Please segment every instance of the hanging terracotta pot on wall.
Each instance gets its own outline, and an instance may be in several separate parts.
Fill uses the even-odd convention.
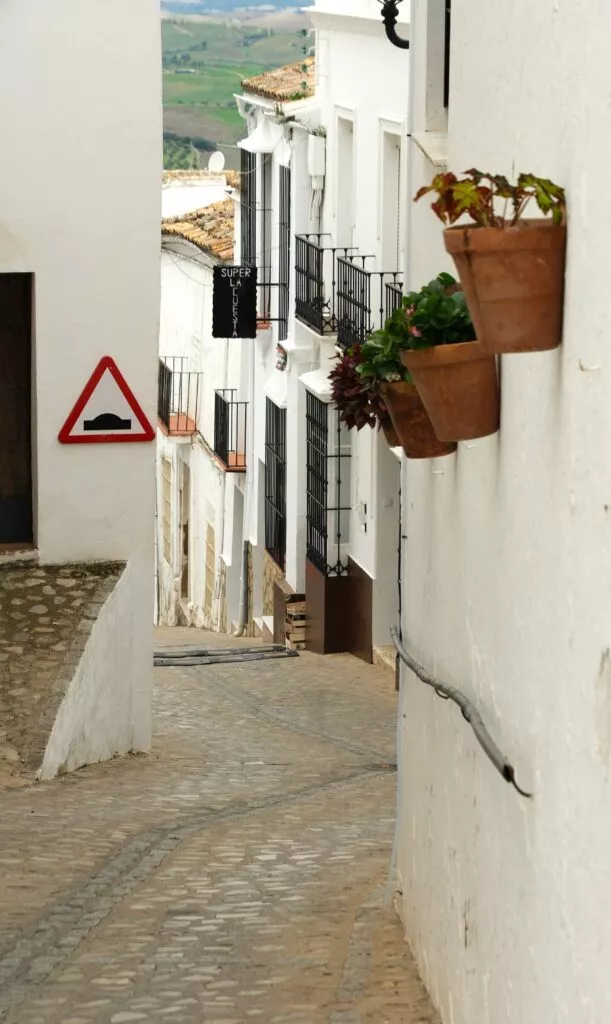
[[[380,389],[397,435],[407,457],[417,459],[437,457],[450,454],[456,450],[457,444],[440,441],[434,431],[433,426],[415,386],[409,382],[382,383]]]
[[[401,353],[402,362],[408,369],[439,439],[445,441],[465,441],[493,434],[500,428],[500,400],[495,357],[482,352],[477,343],[473,342],[441,345],[419,350],[406,350]]]
[[[381,429],[385,437],[387,443],[390,448],[400,447],[401,443],[396,431],[390,418],[388,415],[388,418],[381,421]]]
[[[514,226],[494,227],[451,227],[444,231],[445,247],[455,262],[480,346],[484,352],[500,354],[551,350],[560,344],[562,331],[566,238],[566,227],[547,220],[522,220]]]

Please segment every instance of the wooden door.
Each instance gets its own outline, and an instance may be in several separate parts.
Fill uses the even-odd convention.
[[[32,279],[30,274],[0,274],[0,496],[0,544],[30,543],[33,539],[31,444],[31,325]]]

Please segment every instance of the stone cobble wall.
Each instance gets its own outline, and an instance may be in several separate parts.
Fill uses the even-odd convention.
[[[53,566],[11,565],[0,567],[0,784],[18,786],[34,774],[41,763],[57,710],[78,664],[93,625],[104,603],[113,590],[123,570],[123,564]]]
[[[271,557],[266,550],[264,554],[263,600],[263,615],[268,616],[273,615],[274,607],[274,587],[276,583],[284,579],[284,573]]]

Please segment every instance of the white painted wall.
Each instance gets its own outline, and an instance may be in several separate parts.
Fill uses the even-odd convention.
[[[346,181],[352,177],[353,203],[352,242],[360,254],[371,256],[365,263],[367,269],[382,271],[402,270],[405,240],[396,225],[391,237],[391,215],[401,204],[407,181],[407,149],[406,140],[408,108],[409,52],[393,48],[386,39],[378,3],[367,0],[349,7],[333,0],[320,0],[310,12],[317,29],[317,70],[320,119],[327,129],[327,178],[322,230],[329,235],[322,243],[328,245],[346,240]],[[352,513],[350,523],[350,555],[374,580],[373,636],[375,645],[388,644],[390,626],[396,622],[398,610],[397,569],[396,553],[389,561],[390,549],[398,544],[398,509],[399,466],[373,430],[353,431],[351,475],[352,487]],[[384,316],[379,313],[382,297],[375,284],[371,299],[375,310],[374,327],[381,326]],[[348,169],[350,153],[346,151],[346,123],[352,124],[352,173]],[[400,159],[385,155],[397,143]],[[406,5],[402,5],[401,23],[407,19]],[[400,219],[398,208],[394,220]]]
[[[510,9],[473,0],[453,2],[452,75],[449,144],[451,169],[477,166],[508,174],[528,169],[567,186],[570,217],[564,344],[557,352],[502,358],[502,428],[499,436],[459,446],[458,454],[431,464],[407,463],[405,634],[412,653],[433,672],[459,686],[476,701],[499,744],[516,765],[523,786],[534,789],[534,801],[525,801],[500,779],[477,746],[461,714],[407,677],[403,683],[398,862],[407,935],[446,1024],[606,1024],[610,1017],[611,783],[611,527],[611,469],[606,440],[611,434],[609,335],[611,315],[601,275],[606,267],[609,217],[601,198],[601,177],[611,158],[611,143],[604,129],[611,86],[607,41],[611,30],[611,10],[600,3],[515,0]],[[412,227],[412,274],[415,287],[443,267],[440,228],[429,211],[418,209]],[[415,165],[414,191],[431,172],[420,159]],[[424,4],[419,0],[416,29],[424,40]],[[423,106],[414,115],[423,128]]]
[[[151,617],[154,496],[154,445],[59,445],[56,435],[101,356],[113,355],[148,416],[154,421],[156,388],[156,343],[158,319],[161,140],[161,96],[158,5],[152,0],[73,0],[41,5],[34,0],[6,0],[0,9],[0,91],[8,98],[0,114],[4,154],[0,163],[0,272],[23,271],[35,274],[35,464],[36,536],[41,562],[62,562],[98,559],[128,560],[126,582],[133,611],[131,640],[122,650],[122,676],[131,695],[130,746],[147,747],[150,740]],[[120,174],[116,158],[118,145],[122,151]]]
[[[239,477],[226,473],[213,454],[214,443],[215,389],[235,388],[241,401],[247,397],[247,385],[243,380],[249,361],[249,342],[212,338],[212,296],[214,260],[189,243],[166,236],[161,260],[161,307],[159,353],[163,358],[182,357],[188,360],[184,369],[199,375],[198,434],[191,439],[168,436],[159,428],[157,442],[157,573],[160,590],[158,617],[160,623],[174,625],[179,621],[182,551],[178,478],[181,459],[189,468],[191,486],[189,508],[189,592],[182,604],[182,614],[191,625],[219,629],[222,617],[221,577],[226,568],[228,605],[228,625],[237,618],[238,609],[234,596],[239,590],[241,559],[236,560],[234,530],[238,528],[241,542],[243,526],[234,519],[234,488],[239,486]],[[162,456],[171,459],[173,468],[172,519],[172,558],[169,564],[163,555],[162,486]],[[215,545],[214,569],[216,597],[211,611],[204,606],[207,563],[206,539],[208,523],[214,527]]]
[[[150,731],[150,713],[147,721],[144,716],[149,703],[147,693],[134,692],[129,675],[132,650],[137,634],[139,611],[133,604],[133,582],[130,578],[138,570],[128,565],[113,591],[104,604],[88,639],[81,659],[60,706],[48,741],[39,775],[42,780],[50,779],[88,764],[110,759],[115,755],[142,748],[142,738]],[[138,733],[133,733],[134,707],[138,708]]]

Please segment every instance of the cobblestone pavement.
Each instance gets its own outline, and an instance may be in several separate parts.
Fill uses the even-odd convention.
[[[393,834],[395,694],[387,673],[344,656],[322,659],[306,654],[298,659],[156,671],[156,740],[155,753],[91,767],[53,782],[0,793],[0,1020],[8,1024],[129,1024],[135,1022],[198,1024],[319,1024],[437,1024],[389,902],[388,878]],[[208,642],[206,635],[176,630],[161,635],[168,642]]]

